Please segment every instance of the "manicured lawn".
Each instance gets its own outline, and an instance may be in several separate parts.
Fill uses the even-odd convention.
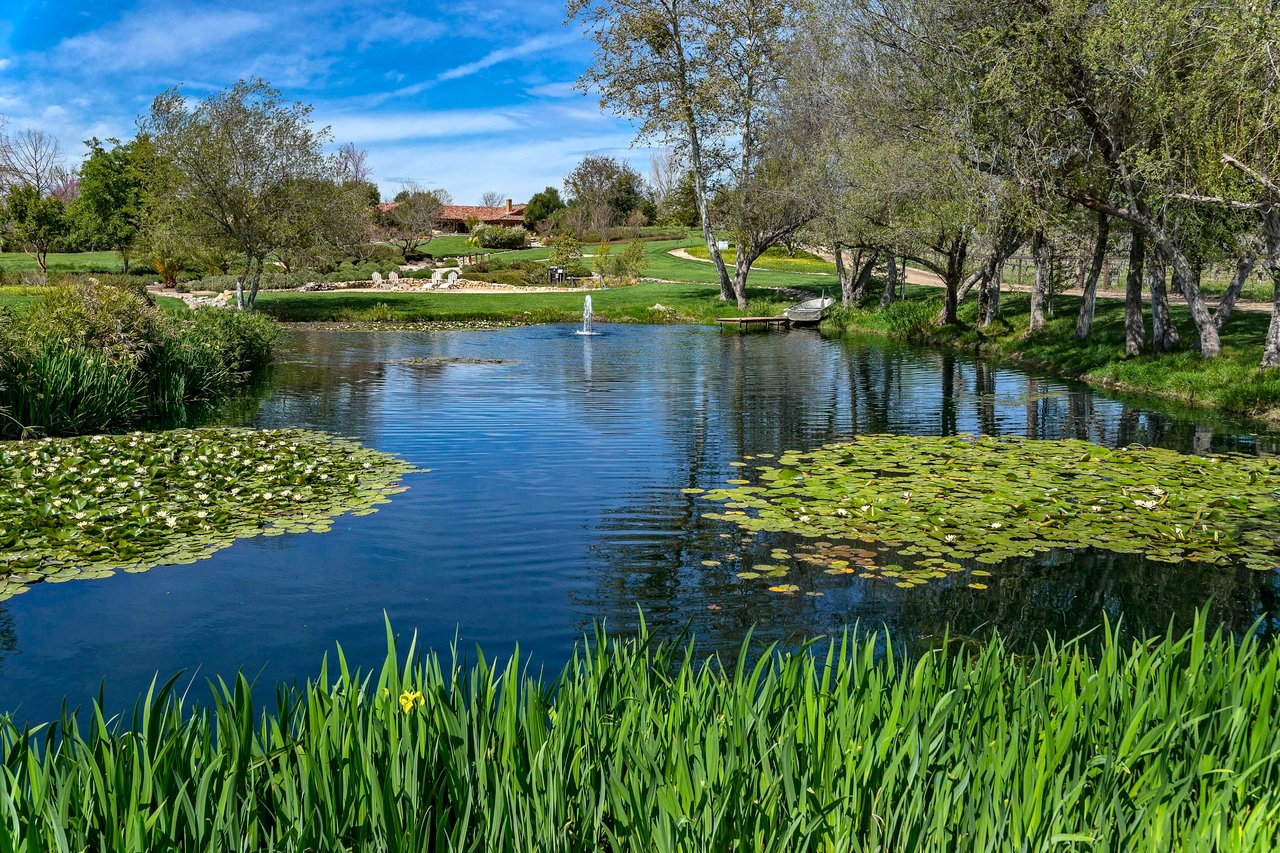
[[[798,249],[794,257],[790,256],[782,246],[769,248],[755,263],[752,270],[768,270],[784,272],[794,272],[835,274],[835,264],[808,252]],[[692,256],[703,259],[710,259],[710,254],[705,245],[700,243],[687,249]],[[736,261],[736,249],[730,249],[720,252],[725,264],[732,266]]]
[[[498,251],[468,245],[469,235],[458,234],[456,235],[442,235],[434,237],[431,241],[419,247],[419,251],[440,258],[456,257],[461,255],[480,254],[486,254]]]
[[[290,291],[273,291],[260,294],[257,306],[266,314],[285,321],[359,321],[363,320],[418,321],[480,319],[536,322],[575,321],[581,317],[584,296],[586,292],[550,293],[511,291],[478,293],[352,292],[298,293]],[[775,291],[761,287],[749,288],[749,309],[744,313],[718,299],[718,290],[712,285],[691,283],[643,282],[630,286],[590,292],[596,316],[605,321],[685,322],[710,322],[720,316],[776,314],[795,300],[778,296]],[[670,310],[652,310],[658,303]]]
[[[48,272],[122,272],[124,262],[118,252],[111,251],[96,252],[51,254],[47,257]],[[29,255],[19,252],[0,252],[0,271],[25,271],[38,272],[39,268],[35,260]]]
[[[44,287],[0,287],[0,308],[11,308],[17,310],[43,299]],[[161,308],[171,313],[182,313],[189,310],[185,302],[179,298],[160,295],[155,297],[157,307]]]

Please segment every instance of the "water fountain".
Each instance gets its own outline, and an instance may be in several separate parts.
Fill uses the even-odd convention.
[[[600,334],[593,330],[593,318],[592,299],[589,294],[584,297],[583,318],[583,324],[582,329],[576,332],[576,334],[590,336]]]

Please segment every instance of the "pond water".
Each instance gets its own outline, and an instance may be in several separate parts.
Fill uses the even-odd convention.
[[[312,675],[337,642],[355,663],[376,664],[384,651],[384,612],[397,630],[444,652],[455,639],[465,654],[507,655],[515,644],[555,668],[595,619],[623,632],[635,628],[638,610],[664,636],[689,626],[706,649],[735,650],[749,628],[762,638],[792,642],[852,625],[885,626],[907,647],[934,644],[943,633],[978,637],[994,629],[1022,644],[1086,631],[1109,616],[1134,633],[1187,624],[1200,606],[1238,632],[1260,619],[1267,633],[1280,628],[1278,573],[1168,565],[1103,553],[1054,553],[992,567],[987,590],[970,589],[961,575],[916,589],[796,567],[823,596],[783,595],[735,575],[788,541],[781,534],[744,544],[736,527],[702,517],[718,507],[681,490],[715,487],[738,475],[734,460],[870,433],[941,435],[965,432],[1157,445],[1188,452],[1276,453],[1280,436],[1110,397],[1082,386],[960,357],[803,332],[741,335],[700,327],[606,326],[597,337],[574,335],[575,327],[551,325],[483,332],[293,332],[285,342],[269,392],[231,417],[235,422],[266,427],[300,426],[340,433],[432,470],[407,479],[410,488],[373,516],[339,519],[331,532],[244,540],[199,563],[92,581],[38,585],[0,610],[0,707],[21,720],[45,720],[66,696],[73,705],[91,700],[105,678],[109,703],[130,702],[156,674],[193,673],[201,696],[205,678],[244,672],[261,685]]]

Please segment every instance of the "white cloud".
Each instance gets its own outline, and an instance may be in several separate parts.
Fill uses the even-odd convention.
[[[418,139],[432,139],[453,138],[505,132],[519,128],[525,123],[517,112],[497,109],[480,110],[445,110],[390,114],[370,113],[321,117],[319,123],[331,125],[335,139],[340,142],[351,141],[364,145]]]
[[[536,36],[512,46],[499,48],[474,61],[445,71],[438,75],[437,80],[446,81],[468,76],[503,62],[539,53],[554,47],[558,47],[581,38],[578,33],[560,32]]]
[[[12,64],[12,60],[7,58],[0,57],[0,72],[2,72],[9,68]]]
[[[255,13],[234,10],[202,11],[142,9],[108,26],[63,40],[55,49],[56,58],[63,64],[87,64],[110,70],[135,69],[161,65],[174,65],[214,51],[229,43],[266,28],[269,20]]]
[[[382,42],[405,44],[434,41],[445,33],[446,29],[442,22],[403,12],[380,12],[369,14],[359,22],[360,44],[367,45]]]
[[[526,90],[531,96],[555,99],[567,99],[585,96],[575,88],[575,82],[553,82],[534,86]]]

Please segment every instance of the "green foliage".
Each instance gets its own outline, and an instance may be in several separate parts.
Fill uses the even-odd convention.
[[[550,266],[557,266],[566,267],[577,264],[582,260],[583,256],[582,244],[576,237],[570,234],[560,234],[550,239],[546,244],[550,251],[547,259]]]
[[[128,250],[138,232],[144,211],[145,172],[150,156],[138,149],[149,144],[143,139],[124,144],[112,139],[107,140],[111,147],[107,148],[96,136],[85,144],[91,149],[79,170],[79,195],[71,207],[83,213],[81,219],[86,231],[82,237],[94,246],[112,248],[123,253],[126,272],[128,264]]]
[[[508,227],[504,226],[479,224],[471,229],[471,242],[478,247],[493,249],[520,249],[528,244],[529,232],[519,226]]]
[[[533,677],[528,659],[466,664],[396,645],[390,632],[382,669],[367,674],[350,668],[341,652],[306,684],[280,685],[269,709],[256,707],[247,678],[213,684],[211,701],[197,707],[172,679],[140,697],[131,715],[114,718],[95,703],[87,720],[68,714],[37,736],[0,722],[2,837],[7,849],[147,851],[302,850],[784,851],[1145,849],[1254,851],[1280,845],[1280,703],[1274,701],[1280,652],[1248,636],[1239,641],[1198,624],[1189,633],[1127,644],[1108,629],[1093,652],[1080,642],[1051,643],[1030,654],[1017,654],[998,640],[982,646],[960,645],[902,660],[888,636],[850,637],[790,653],[744,645],[736,665],[700,659],[692,645],[596,636],[580,645],[558,678]]]
[[[535,194],[531,197],[523,212],[525,227],[531,230],[535,230],[542,224],[552,217],[556,212],[567,207],[556,187],[547,187],[542,191]]]
[[[181,417],[189,403],[217,399],[269,364],[276,328],[271,320],[248,313],[206,309],[175,314],[157,308],[148,297],[132,290],[103,284],[71,283],[48,287],[20,313],[2,314],[4,346],[0,354],[0,406],[11,414],[0,423],[0,435],[34,432],[55,435],[76,434],[108,430],[159,417]]]
[[[56,197],[43,195],[35,188],[25,183],[10,189],[5,201],[3,211],[3,225],[7,236],[36,260],[40,270],[45,272],[47,255],[57,242],[69,233],[70,226],[62,200]]]
[[[333,518],[344,513],[368,514],[400,488],[397,482],[414,468],[393,456],[360,447],[352,441],[303,430],[253,430],[224,428],[12,442],[0,449],[0,600],[24,591],[30,583],[104,577],[116,570],[145,571],[157,565],[194,562],[246,536],[304,530],[328,530]]]

